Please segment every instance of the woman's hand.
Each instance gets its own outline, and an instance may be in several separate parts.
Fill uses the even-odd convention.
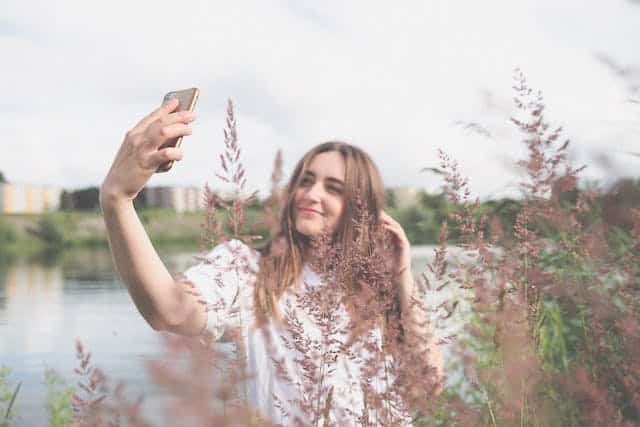
[[[383,210],[381,217],[383,228],[391,235],[392,253],[392,268],[393,282],[399,287],[401,304],[403,311],[407,309],[409,301],[414,291],[414,284],[411,269],[411,264],[410,243],[401,225],[385,212]]]
[[[411,331],[412,338],[407,341],[409,354],[423,355],[425,365],[436,369],[436,378],[437,384],[436,393],[439,394],[444,388],[445,380],[443,355],[435,335],[432,330],[427,312],[419,305],[413,305],[412,300],[415,291],[411,268],[410,243],[401,225],[387,214],[382,212],[381,218],[384,229],[388,231],[392,237],[394,270],[394,282],[399,289],[400,295],[401,317],[405,331]]]
[[[174,147],[158,148],[169,139],[192,134],[192,128],[187,125],[195,119],[195,114],[187,111],[173,112],[178,105],[177,99],[172,99],[164,104],[144,118],[132,129],[127,134],[101,186],[101,201],[105,196],[112,200],[133,200],[160,165],[168,161],[179,161],[182,157],[182,152],[180,148]]]
[[[384,211],[381,214],[381,219],[383,228],[388,231],[391,237],[393,262],[392,271],[394,278],[399,278],[406,273],[411,273],[411,266],[410,243],[401,225]]]

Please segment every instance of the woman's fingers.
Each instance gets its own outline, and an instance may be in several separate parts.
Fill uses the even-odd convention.
[[[189,123],[195,120],[196,116],[194,112],[190,111],[174,111],[178,105],[177,101],[173,99],[162,105],[140,121],[133,129],[133,131],[142,133],[146,131],[149,127],[155,123],[157,123],[163,126],[170,125],[176,123]]]
[[[396,224],[390,223],[384,223],[383,226],[387,229],[389,229],[395,231],[400,231],[400,226]]]
[[[158,166],[169,161],[177,161],[181,160],[183,156],[181,148],[175,147],[168,147],[157,151],[151,154],[148,159],[149,164],[147,168],[156,170]]]
[[[158,147],[163,143],[170,139],[175,138],[182,136],[192,135],[192,128],[186,124],[180,123],[173,123],[175,124],[166,125],[162,126],[159,130],[159,141],[154,141]]]
[[[402,228],[400,224],[385,212],[383,211],[381,215],[382,224],[386,226],[391,226],[395,228],[396,229],[400,228],[398,229],[402,230]]]
[[[165,116],[172,112],[177,108],[179,104],[178,100],[174,98],[168,101],[153,111],[145,117],[134,127],[133,131],[143,132],[155,121],[163,116]]]
[[[133,199],[161,164],[170,161],[177,161],[183,157],[180,148],[170,147],[158,149],[164,144],[180,137],[192,134],[192,128],[187,125],[195,119],[195,114],[186,111],[174,112],[179,104],[175,99],[167,102],[142,119],[135,127],[128,131],[122,144],[103,183],[103,189],[128,199]]]
[[[384,211],[381,216],[383,227],[390,232],[402,242],[408,244],[408,239],[405,232],[401,225],[387,214]]]
[[[135,149],[140,159],[140,163],[145,169],[156,170],[160,165],[170,161],[177,161],[182,159],[182,152],[180,148],[174,147],[167,147],[159,149],[163,144],[182,136],[192,135],[192,128],[187,124],[183,123],[191,120],[188,115],[182,114],[177,114],[172,117],[176,122],[172,124],[164,124],[170,122],[166,116],[157,119],[146,131],[146,136],[142,136],[142,144],[138,144]]]
[[[402,240],[404,240],[404,233],[402,229],[398,226],[393,224],[388,224],[388,223],[383,225],[385,229],[392,233],[394,235],[398,238]]]
[[[192,135],[192,129],[188,124],[193,121],[193,115],[187,112],[183,113],[181,112],[173,115],[166,116],[156,119],[147,130],[144,139],[153,149],[156,149],[169,140],[182,136]]]
[[[400,226],[400,224],[389,215],[386,212],[382,211],[381,215],[381,219],[384,225],[385,224],[390,224],[398,226]]]
[[[196,113],[191,111],[181,111],[177,112],[171,113],[167,115],[165,123],[168,124],[179,123],[183,123],[187,124],[193,122],[196,117]]]
[[[186,111],[179,111],[163,116],[159,117],[153,124],[163,127],[172,125],[177,124],[189,124],[194,121],[196,116],[194,112]]]

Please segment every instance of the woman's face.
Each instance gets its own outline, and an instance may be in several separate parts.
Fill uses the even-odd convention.
[[[326,227],[329,233],[334,233],[343,213],[344,207],[344,197],[345,163],[342,155],[337,150],[320,153],[313,157],[297,188],[294,193],[293,217],[296,231],[308,237],[320,235]]]

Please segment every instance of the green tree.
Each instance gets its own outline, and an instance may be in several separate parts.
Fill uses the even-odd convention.
[[[73,210],[74,207],[72,194],[66,190],[63,190],[60,196],[60,210],[64,211],[68,211]]]
[[[389,208],[393,209],[397,208],[397,198],[394,191],[391,189],[385,189],[385,198],[386,204]]]
[[[64,225],[54,217],[54,215],[48,214],[42,216],[38,223],[37,236],[45,242],[50,248],[62,248],[65,244],[66,240],[65,235]]]
[[[88,187],[88,188],[77,190],[72,193],[73,205],[75,209],[82,210],[99,210],[99,191],[98,187]]]
[[[0,217],[0,246],[11,243],[14,243],[17,239],[17,232],[15,228],[12,224]]]

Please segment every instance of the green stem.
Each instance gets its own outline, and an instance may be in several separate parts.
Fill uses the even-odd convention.
[[[13,393],[6,411],[4,418],[4,422],[8,421],[9,419],[11,410],[16,399],[18,393],[21,387],[22,382],[19,382],[17,386]]]

